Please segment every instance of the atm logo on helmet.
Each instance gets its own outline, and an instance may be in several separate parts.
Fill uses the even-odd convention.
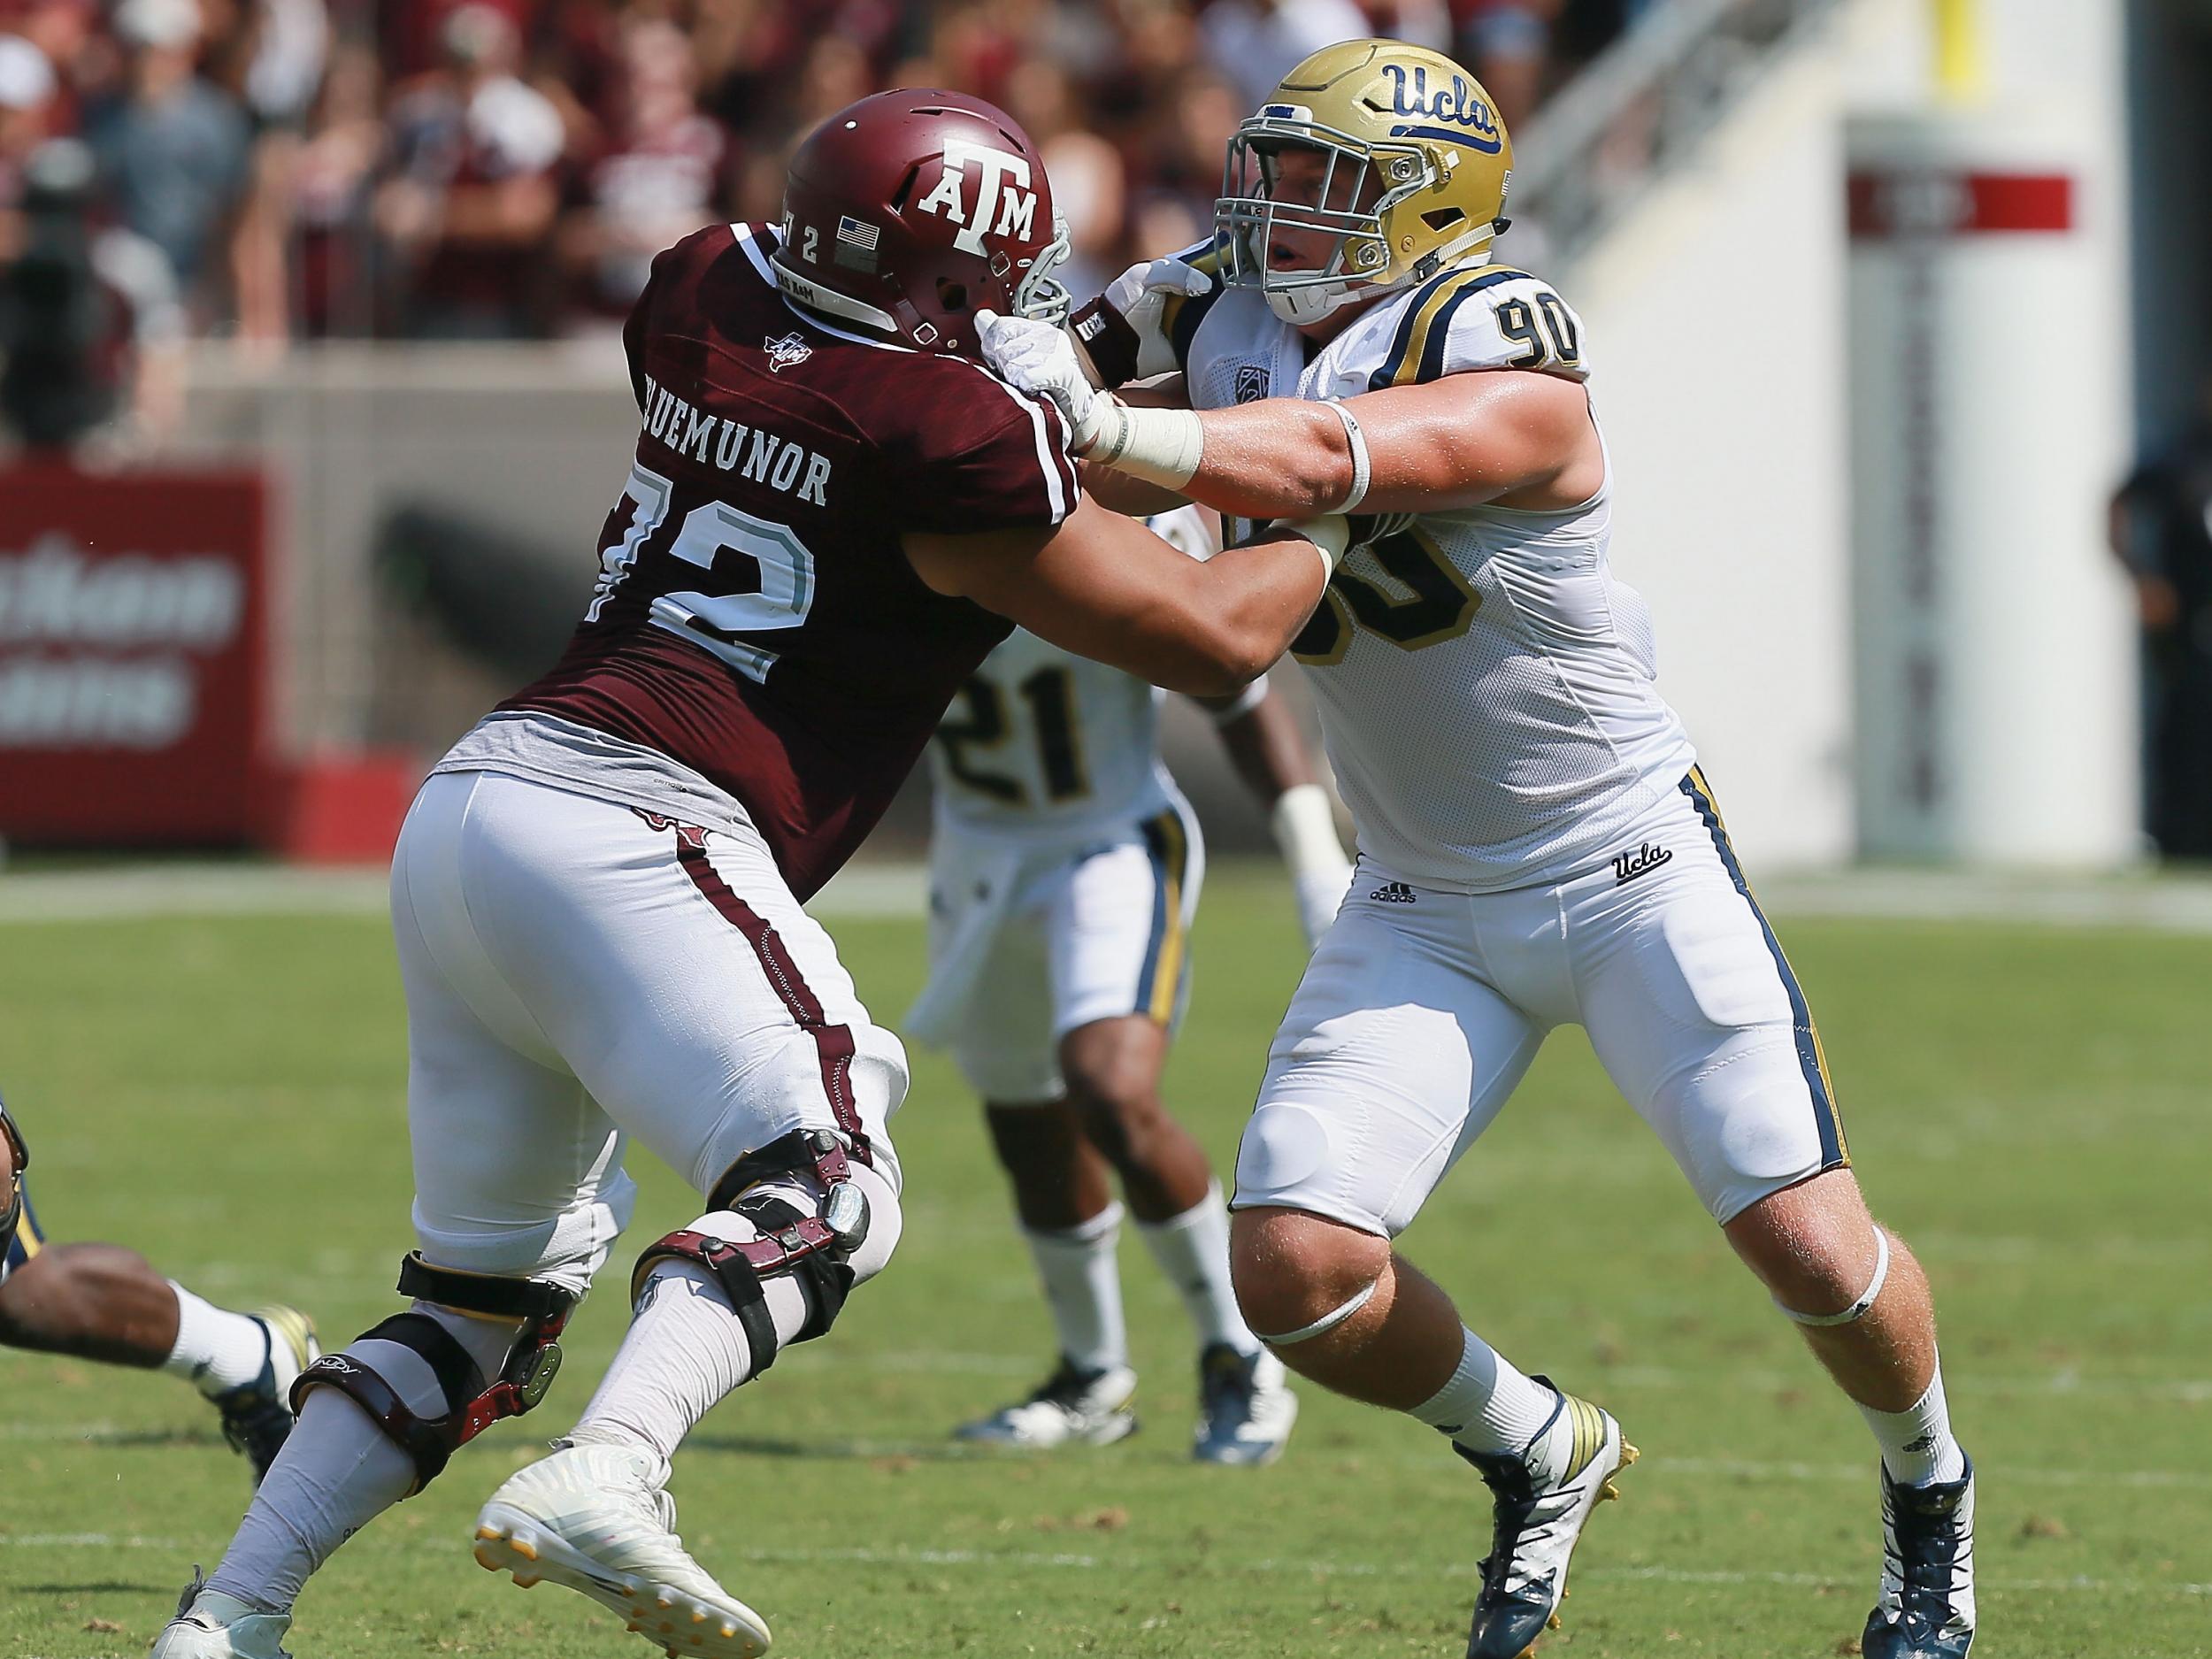
[[[1463,76],[1453,74],[1449,86],[1430,89],[1425,65],[1384,65],[1382,69],[1393,81],[1393,113],[1400,117],[1418,116],[1436,123],[1451,123],[1449,127],[1402,121],[1391,128],[1392,136],[1417,136],[1464,142],[1483,154],[1498,154],[1502,148],[1502,134],[1492,108],[1477,94],[1478,88]]]
[[[1034,240],[1037,202],[1029,162],[1019,155],[963,139],[948,137],[943,147],[941,173],[934,188],[916,204],[920,211],[942,217],[963,227],[954,239],[956,248],[980,257],[986,251],[982,237],[987,234]],[[973,217],[968,214],[963,195],[971,166],[979,176]]]

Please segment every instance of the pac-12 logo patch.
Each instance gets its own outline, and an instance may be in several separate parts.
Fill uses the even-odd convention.
[[[783,336],[766,338],[764,346],[772,372],[779,373],[785,368],[798,365],[811,357],[812,349],[798,333],[793,332]]]
[[[1249,364],[1237,367],[1233,388],[1234,401],[1240,404],[1264,400],[1269,393],[1269,372],[1263,365]]]

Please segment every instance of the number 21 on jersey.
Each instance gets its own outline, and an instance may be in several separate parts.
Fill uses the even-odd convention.
[[[649,547],[721,579],[711,590],[670,591],[653,599],[647,613],[651,623],[689,640],[756,682],[764,682],[778,655],[739,637],[800,627],[807,618],[816,594],[816,572],[813,554],[790,528],[710,498],[686,512],[671,537],[659,538],[673,503],[677,487],[670,479],[634,463],[624,496],[634,508],[621,536],[601,552],[602,569],[585,619],[595,622]],[[753,567],[741,575],[726,562],[732,555]]]

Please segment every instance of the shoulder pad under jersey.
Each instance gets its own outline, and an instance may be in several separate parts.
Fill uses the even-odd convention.
[[[1547,281],[1513,267],[1486,265],[1444,273],[1424,284],[1399,311],[1379,359],[1368,372],[1366,390],[1422,383],[1455,373],[1505,368],[1541,371],[1580,380],[1588,378],[1580,320]]]

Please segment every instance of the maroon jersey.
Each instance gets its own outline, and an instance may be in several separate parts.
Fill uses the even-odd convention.
[[[905,530],[967,533],[1059,523],[1079,500],[1064,422],[1048,403],[1025,397],[969,359],[922,353],[849,334],[786,303],[768,263],[773,233],[741,224],[703,230],[660,255],[625,334],[644,427],[627,487],[605,523],[596,592],[561,662],[501,708],[551,714],[657,750],[700,773],[748,809],[795,894],[806,898],[843,864],[877,821],[926,746],[947,703],[1010,625],[967,601],[937,595],[916,575],[901,549]]]

